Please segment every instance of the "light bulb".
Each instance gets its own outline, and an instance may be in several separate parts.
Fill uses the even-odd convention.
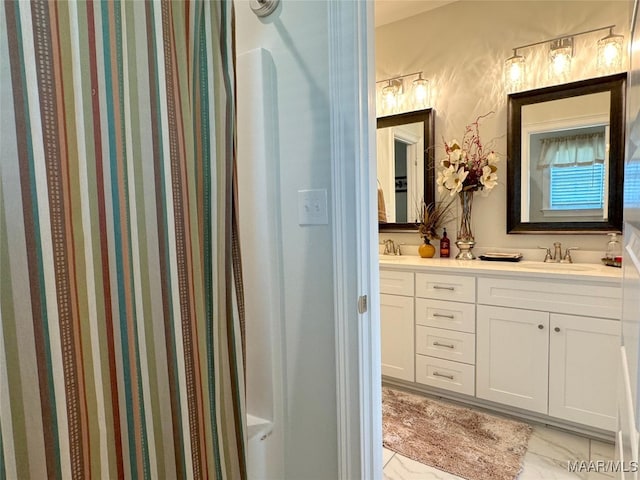
[[[559,76],[565,73],[568,68],[569,68],[570,64],[570,57],[563,53],[559,53],[554,56],[552,60],[552,64],[555,75]]]
[[[521,67],[522,66],[517,63],[512,63],[514,64],[511,64],[508,72],[509,74],[509,80],[514,83],[520,83],[521,79],[522,79],[523,73]]]

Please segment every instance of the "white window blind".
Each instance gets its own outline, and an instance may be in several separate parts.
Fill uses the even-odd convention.
[[[603,209],[604,203],[604,165],[600,163],[592,163],[594,164],[583,166],[559,167],[551,167],[550,176],[550,210],[570,210]]]
[[[640,160],[634,158],[626,164],[625,171],[624,194],[624,201],[625,207],[632,208],[637,208],[640,204]]]

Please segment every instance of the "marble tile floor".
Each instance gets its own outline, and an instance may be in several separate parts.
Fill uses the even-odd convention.
[[[614,460],[614,445],[576,435],[553,428],[535,425],[529,442],[527,452],[524,458],[524,467],[517,480],[609,480],[615,477],[613,473],[573,473],[568,471],[567,466],[569,460]],[[388,480],[464,480],[459,477],[412,460],[390,450],[383,448],[383,479]]]

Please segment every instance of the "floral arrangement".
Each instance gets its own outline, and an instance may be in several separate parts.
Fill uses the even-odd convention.
[[[420,220],[418,228],[418,231],[421,237],[425,237],[431,240],[440,238],[437,231],[453,218],[453,214],[452,207],[455,199],[451,199],[450,201],[444,202],[440,201],[428,204],[428,205],[422,202],[419,215]]]
[[[497,168],[498,156],[490,145],[483,145],[480,138],[479,121],[494,112],[490,112],[477,118],[475,122],[467,125],[461,143],[456,140],[445,142],[445,150],[447,157],[440,162],[443,168],[438,174],[436,182],[440,195],[446,188],[452,196],[462,191],[474,191],[483,190],[487,193],[494,188],[498,181]]]

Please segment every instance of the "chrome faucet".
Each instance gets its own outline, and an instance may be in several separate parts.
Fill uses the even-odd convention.
[[[537,247],[546,251],[544,261],[546,263],[552,262],[559,263],[573,263],[573,261],[570,252],[579,248],[577,247],[570,247],[566,248],[564,256],[562,255],[561,244],[560,242],[554,242],[554,253],[552,256],[550,248],[544,247]]]
[[[384,241],[385,248],[383,254],[386,255],[401,255],[400,246],[395,244],[393,240],[392,239],[388,239]]]

